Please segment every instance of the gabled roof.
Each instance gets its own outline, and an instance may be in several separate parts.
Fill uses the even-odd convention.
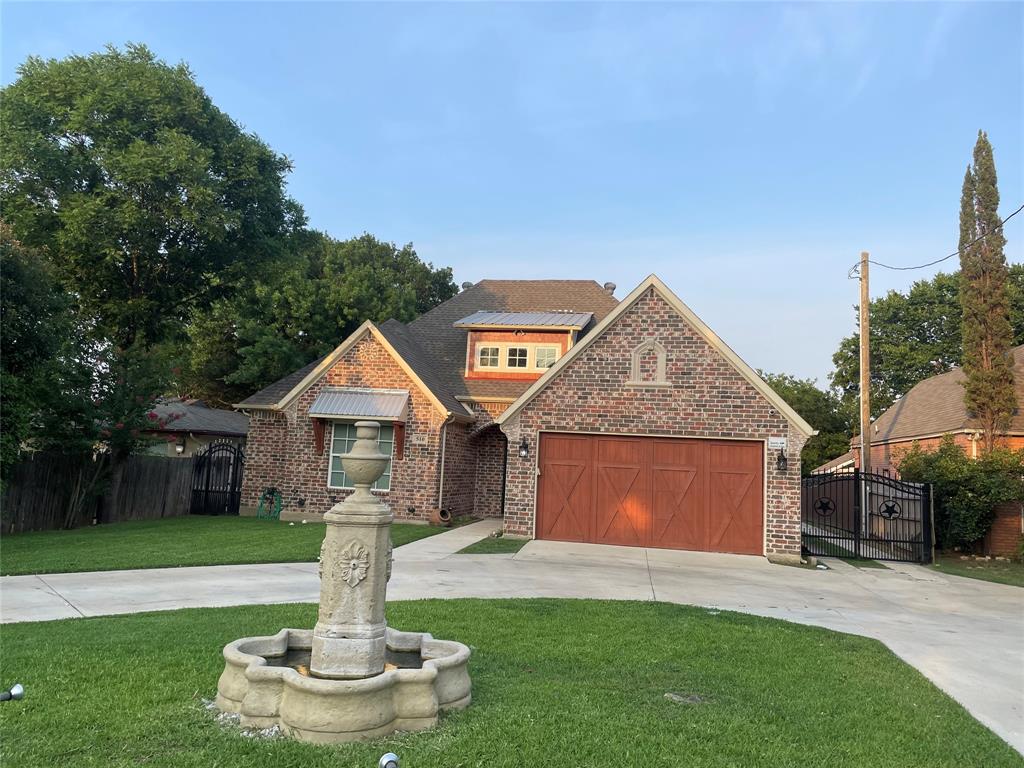
[[[253,403],[251,398],[236,405],[237,408],[255,408],[273,410],[282,410],[320,378],[359,341],[368,335],[373,335],[437,409],[441,414],[472,421],[472,411],[444,390],[437,387],[436,378],[430,369],[422,352],[408,336],[406,327],[398,321],[388,320],[379,329],[372,321],[366,321],[333,351],[315,363],[305,367],[306,374],[299,379],[296,372],[268,387],[278,393],[285,388],[282,383],[287,380],[293,386],[273,403]],[[426,374],[427,379],[435,381],[435,387],[430,386],[422,377],[421,373]]]
[[[321,357],[253,394],[239,403],[233,405],[234,408],[270,408],[282,400],[295,386],[306,378],[325,358]]]
[[[811,470],[812,474],[825,474],[847,468],[852,470],[856,457],[856,452],[851,450]]]
[[[456,322],[479,311],[504,312],[576,312],[593,314],[596,323],[617,307],[618,302],[612,294],[594,280],[482,280],[411,322],[407,329],[427,355],[438,377],[453,396],[478,399],[497,398],[518,398],[531,382],[496,379],[465,379],[466,353],[466,329],[453,327]],[[579,332],[581,336],[589,332],[591,325]]]
[[[482,280],[406,325],[392,318],[378,325],[367,321],[330,354],[283,378],[237,404],[236,408],[280,410],[318,379],[357,341],[372,332],[442,412],[454,414],[457,418],[468,418],[472,412],[461,400],[495,398],[509,401],[521,395],[530,382],[509,380],[466,380],[464,376],[466,360],[466,329],[453,326],[457,321],[480,312],[523,313],[556,313],[563,317],[571,313],[584,314],[594,319],[579,334],[585,334],[594,321],[605,317],[619,303],[610,292],[594,281],[582,280]]]
[[[964,400],[963,382],[966,376],[959,367],[951,371],[933,376],[918,383],[911,390],[876,419],[872,426],[872,442],[876,444],[909,440],[920,437],[979,430],[981,425],[967,410]],[[1013,434],[1024,434],[1024,344],[1011,350],[1013,358],[1017,411],[1012,418],[1008,433]],[[853,440],[859,442],[859,434]]]
[[[248,434],[249,418],[245,414],[230,410],[213,408],[198,400],[171,399],[157,403],[152,409],[159,419],[167,421],[166,425],[155,430],[163,432],[181,432],[227,436],[244,436]]]
[[[560,372],[593,343],[620,317],[626,312],[651,288],[683,317],[686,322],[705,339],[708,344],[717,351],[767,400],[798,430],[808,437],[815,434],[815,430],[747,364],[734,352],[687,306],[653,273],[642,282],[580,342],[574,346],[537,380],[496,420],[499,425],[504,424],[544,389]]]

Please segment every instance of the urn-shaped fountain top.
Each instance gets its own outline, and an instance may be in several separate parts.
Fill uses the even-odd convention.
[[[378,440],[380,425],[374,421],[360,421],[355,423],[356,431],[356,439],[349,453],[341,455],[341,462],[347,478],[355,488],[352,498],[358,500],[370,498],[370,488],[382,475],[386,469],[389,457],[380,452]]]

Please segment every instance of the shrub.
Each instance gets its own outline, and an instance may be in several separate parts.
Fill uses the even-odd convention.
[[[972,548],[987,534],[994,520],[994,509],[997,504],[1024,498],[1024,450],[1014,452],[1007,449],[997,448],[976,460],[970,458],[947,434],[936,451],[925,451],[916,443],[900,458],[900,475],[905,480],[932,484],[935,515],[935,531],[937,543],[940,549]]]

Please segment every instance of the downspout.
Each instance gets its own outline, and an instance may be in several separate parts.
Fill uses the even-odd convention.
[[[438,495],[437,507],[439,511],[443,508],[443,496],[445,465],[446,439],[447,426],[454,420],[454,415],[451,411],[447,411],[446,420],[441,424],[440,469],[440,473]]]

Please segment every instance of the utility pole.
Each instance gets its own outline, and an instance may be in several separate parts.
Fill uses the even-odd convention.
[[[861,452],[860,470],[868,474],[871,470],[871,429],[870,406],[870,353],[869,330],[869,252],[861,252],[859,269],[860,289],[859,323],[860,329],[860,406]]]

